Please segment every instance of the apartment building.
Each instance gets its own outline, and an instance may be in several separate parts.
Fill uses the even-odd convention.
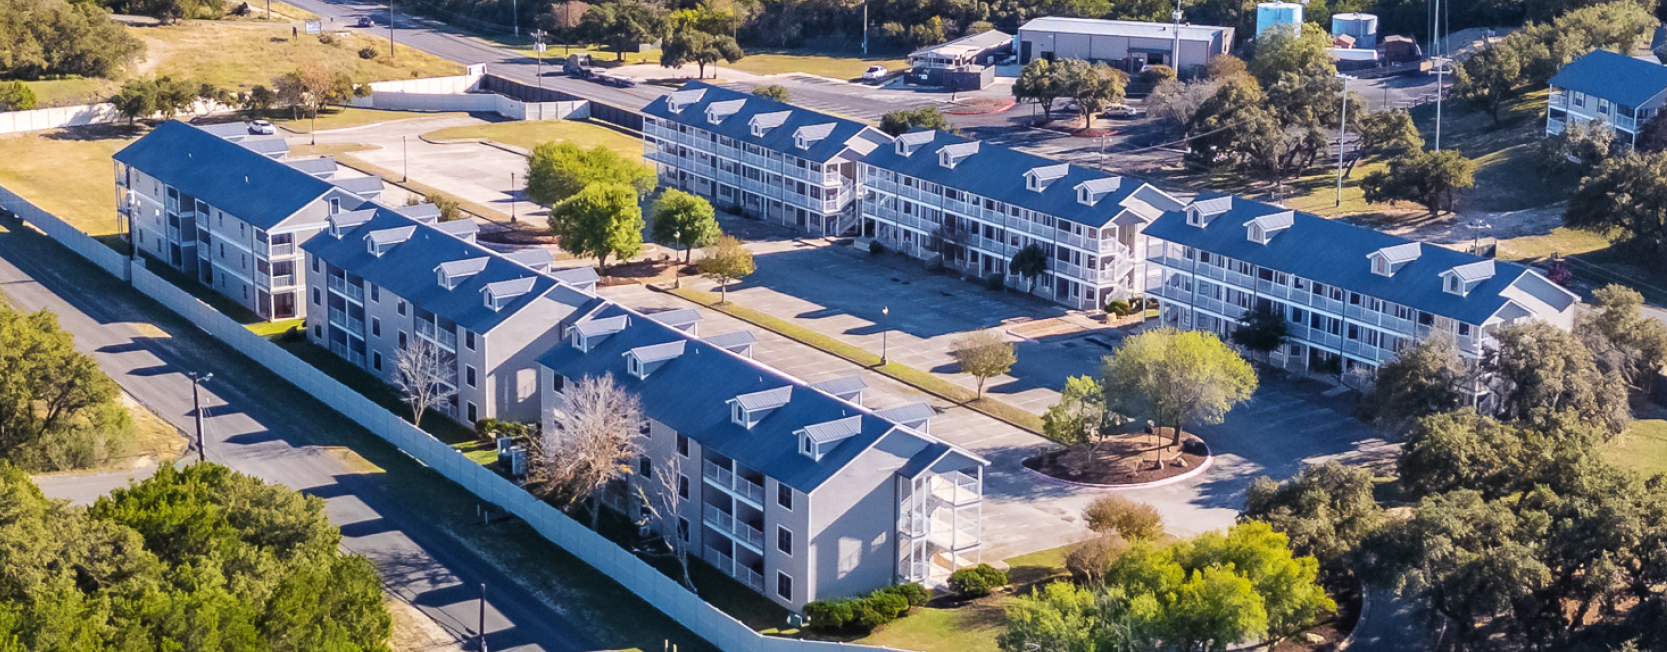
[[[862,124],[699,82],[689,82],[683,89],[655,100],[644,109],[644,154],[657,170],[662,184],[706,198],[722,210],[761,218],[821,235],[843,235],[857,228],[857,216],[853,206],[857,185],[856,160],[889,140],[885,134]]]
[[[298,246],[323,229],[329,216],[362,207],[369,200],[349,189],[278,160],[282,139],[227,138],[182,122],[170,120],[114,155],[118,211],[127,223],[136,250],[191,276],[265,318],[274,320],[307,316],[300,294],[306,283]]]
[[[1167,213],[1147,228],[1145,294],[1160,301],[1160,320],[1170,326],[1229,334],[1248,310],[1266,304],[1290,322],[1289,340],[1273,357],[1273,362],[1288,368],[1337,373],[1366,379],[1404,347],[1439,331],[1451,335],[1464,355],[1478,359],[1494,342],[1491,333],[1501,327],[1538,319],[1571,330],[1578,297],[1529,267],[1408,240],[1380,232],[1228,195],[1202,195],[1182,210]]]
[[[899,581],[942,583],[954,569],[974,565],[980,560],[983,458],[925,434],[932,408],[920,403],[876,411],[862,405],[861,379],[844,377],[812,386],[743,355],[753,338],[744,331],[699,338],[673,314],[644,315],[608,302],[568,327],[566,341],[539,358],[545,432],[554,432],[553,416],[565,407],[563,391],[581,378],[608,375],[640,400],[648,421],[642,429],[644,454],[631,481],[647,493],[675,487],[678,497],[676,531],[691,553],[781,605],[797,611],[808,601],[853,596]]]
[[[1648,120],[1657,114],[1667,102],[1667,67],[1658,63],[1598,49],[1566,65],[1550,81],[1546,135],[1560,134],[1568,124],[1604,124],[1616,132],[1618,142],[1631,146]]]
[[[1075,308],[1096,310],[1109,301],[1138,294],[1137,282],[1143,275],[1144,228],[1168,211],[1179,210],[1184,204],[1145,182],[1062,163],[938,131],[922,130],[901,135],[887,146],[869,152],[860,164],[862,233],[888,248],[922,258],[941,256],[945,265],[982,276],[1003,274],[1009,287],[1023,289]],[[1041,247],[1047,255],[1048,267],[1034,282],[1013,273],[1008,264],[1020,250],[1032,244]]]
[[[436,222],[433,208],[412,207],[411,215],[371,203],[367,208],[339,213],[327,219],[327,230],[304,243],[309,340],[389,382],[396,380],[399,356],[418,338],[437,344],[446,374],[440,382],[456,392],[437,410],[468,425],[484,417],[535,423],[540,413],[536,357],[560,341],[560,325],[601,302],[590,291],[598,280],[593,269],[550,270],[551,255],[540,248],[502,255],[475,243],[476,226],[472,221]]]

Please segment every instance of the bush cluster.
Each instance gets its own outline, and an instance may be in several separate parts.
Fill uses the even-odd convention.
[[[910,608],[924,605],[929,600],[929,594],[920,584],[911,583],[890,586],[877,590],[865,597],[815,601],[805,604],[805,613],[812,628],[824,632],[855,631],[866,632],[906,615]]]
[[[956,571],[950,576],[949,583],[950,589],[963,598],[976,598],[988,596],[993,590],[1009,583],[1007,574],[987,564],[981,564],[974,568],[963,569]]]
[[[358,50],[358,55],[361,59],[368,60],[375,60],[379,54],[379,50],[377,47],[368,45]]]

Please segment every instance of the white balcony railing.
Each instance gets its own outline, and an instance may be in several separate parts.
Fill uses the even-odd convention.
[[[703,477],[708,481],[717,486],[754,503],[758,506],[762,506],[764,499],[764,490],[762,486],[752,482],[734,473],[729,469],[722,467],[708,460],[703,463]]]
[[[756,591],[764,591],[763,577],[757,572],[748,567],[735,562],[731,557],[709,546],[705,550],[704,559],[709,563],[718,568],[724,573],[733,577]]]
[[[762,531],[718,509],[715,505],[705,503],[703,511],[704,520],[706,524],[748,546],[762,554],[764,543],[764,537]]]

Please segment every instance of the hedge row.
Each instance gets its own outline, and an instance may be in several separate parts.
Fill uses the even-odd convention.
[[[910,583],[890,586],[877,590],[865,597],[815,601],[805,604],[804,611],[812,629],[829,632],[869,631],[906,615],[911,607],[924,605],[929,600],[929,594],[920,584]]]

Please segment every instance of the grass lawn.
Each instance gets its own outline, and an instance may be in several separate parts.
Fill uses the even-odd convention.
[[[305,65],[319,65],[330,71],[345,72],[357,82],[364,82],[462,74],[463,66],[402,45],[390,65],[385,39],[358,32],[334,39],[334,44],[323,44],[316,35],[302,34],[292,41],[290,25],[263,22],[187,21],[177,25],[129,29],[147,45],[148,60],[140,66],[143,73],[178,77],[241,90],[272,83],[273,79]],[[357,51],[366,46],[379,48],[379,55],[371,61],[360,58]]]
[[[810,51],[793,50],[750,52],[737,63],[719,63],[720,66],[760,75],[770,75],[797,72],[844,80],[857,79],[871,65],[882,65],[890,71],[898,71],[908,67],[907,59],[832,55]]]
[[[503,122],[463,127],[452,127],[425,133],[422,138],[433,141],[460,140],[488,140],[529,150],[547,142],[571,142],[586,148],[603,146],[633,161],[640,161],[643,153],[642,139],[590,121],[544,120]]]
[[[569,54],[590,53],[594,66],[605,68],[648,63],[659,63],[661,53],[658,48],[645,52],[627,52],[621,61],[616,53],[600,45],[576,46],[566,47],[554,43],[547,45],[546,51],[543,55],[544,64],[547,68],[552,67],[558,73]],[[482,39],[496,46],[506,47],[528,57],[535,57],[536,53],[530,39],[526,37],[516,40],[506,34],[501,36],[483,37]],[[546,74],[552,72],[547,69]]]
[[[1604,454],[1610,463],[1648,475],[1667,473],[1667,419],[1641,419],[1634,422],[1624,434],[1605,445]]]
[[[893,622],[857,643],[931,652],[993,652],[997,651],[996,638],[1001,631],[1004,612],[1014,593],[1006,593],[952,609],[918,608],[907,617]],[[1065,573],[1064,558],[1070,547],[1066,546],[1007,559],[1009,575],[1017,594],[1038,583],[1051,581]]]
[[[1600,234],[1563,227],[1557,227],[1550,234],[1526,236],[1499,241],[1499,257],[1506,259],[1532,259],[1547,258],[1553,254],[1568,255],[1584,254],[1606,249],[1611,245],[1609,239]]]
[[[861,348],[772,316],[730,302],[719,305],[719,294],[686,288],[670,290],[672,294],[725,313],[836,356],[869,368],[927,392],[940,396],[1038,434],[1042,433],[1042,421],[1040,417],[1011,405],[988,397],[977,400],[975,392],[926,372],[894,362],[889,362],[883,367],[879,366],[879,356]]]
[[[27,81],[23,83],[35,93],[38,108],[76,105],[103,102],[117,91],[120,85],[110,80],[95,78],[76,78],[71,79],[36,81]]]
[[[1460,210],[1498,212],[1538,208],[1565,200],[1572,194],[1578,179],[1568,176],[1545,177],[1536,167],[1537,150],[1544,135],[1544,119],[1548,90],[1538,89],[1525,95],[1501,110],[1501,126],[1484,113],[1463,111],[1450,103],[1444,107],[1441,144],[1444,149],[1457,149],[1478,163],[1474,188],[1461,194],[1458,201]],[[1433,145],[1435,105],[1423,105],[1412,110],[1413,118],[1426,139]]]
[[[464,117],[469,114],[463,112],[447,112],[425,113],[345,107],[333,107],[320,112],[316,119],[308,118],[295,119],[290,111],[273,111],[268,117],[274,123],[295,133],[312,133],[315,124],[318,131],[322,131],[367,125],[377,123],[426,118],[451,117]]]
[[[145,456],[158,463],[176,460],[186,453],[189,445],[187,438],[176,428],[124,393],[120,399],[129,414],[134,426],[134,444],[127,459],[115,460],[114,466],[129,466],[134,460],[132,456]]]
[[[287,351],[388,410],[402,416],[408,416],[411,408],[404,403],[397,389],[367,371],[305,339],[283,340],[274,340]],[[453,446],[471,444],[476,440],[474,432],[467,427],[431,410],[425,413],[421,424],[422,428],[437,439]]]
[[[45,210],[94,236],[118,233],[113,155],[135,139],[138,133],[117,125],[67,129],[0,136],[0,182],[4,186]]]
[[[293,329],[304,327],[304,318],[293,319],[254,323],[246,325],[248,329],[258,335],[270,339],[280,336]]]

